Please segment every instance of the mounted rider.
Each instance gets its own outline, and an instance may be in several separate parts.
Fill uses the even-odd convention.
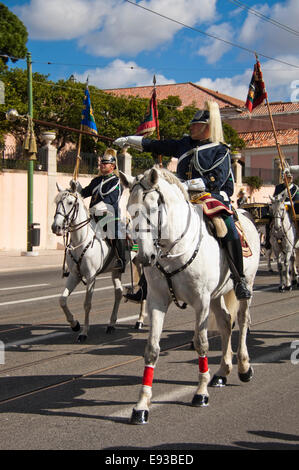
[[[224,248],[232,275],[236,295],[238,299],[249,299],[252,295],[247,287],[243,270],[243,258],[241,242],[235,224],[231,207],[230,198],[234,191],[234,181],[231,166],[230,147],[224,143],[223,133],[219,107],[216,102],[207,102],[204,110],[197,111],[190,124],[190,135],[185,136],[181,139],[153,140],[136,136],[120,137],[113,143],[120,146],[126,145],[144,151],[178,158],[177,171],[178,177],[183,181],[191,195],[191,202],[204,202],[206,213],[212,220],[221,219],[224,230],[221,236],[221,243]],[[137,301],[136,296],[140,297],[140,291],[135,294],[127,294],[127,299]]]
[[[82,188],[79,182],[76,181],[76,188],[83,198],[91,197],[89,211],[95,224],[105,222],[106,236],[110,241],[118,259],[117,265],[115,269],[121,270],[121,272],[125,272],[125,250],[124,237],[122,233],[122,226],[120,218],[120,212],[119,203],[122,191],[118,175],[116,173],[116,158],[117,152],[113,149],[107,148],[103,156],[98,158],[99,175],[91,180],[88,186]]]

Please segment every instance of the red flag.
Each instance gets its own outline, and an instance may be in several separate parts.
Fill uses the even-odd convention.
[[[254,66],[254,69],[249,87],[249,89],[245,106],[250,112],[267,98],[267,92],[266,92],[262,74],[259,61],[257,60]]]
[[[155,87],[153,90],[151,99],[145,116],[143,121],[139,126],[136,131],[135,135],[149,135],[153,133],[159,127],[158,114],[157,101],[156,96],[156,92]]]

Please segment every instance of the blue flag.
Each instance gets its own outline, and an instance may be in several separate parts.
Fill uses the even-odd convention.
[[[95,121],[91,104],[90,96],[89,92],[88,87],[86,87],[85,92],[85,94],[83,102],[83,107],[81,123],[82,129],[86,131],[90,132],[96,135],[98,134],[97,127]]]

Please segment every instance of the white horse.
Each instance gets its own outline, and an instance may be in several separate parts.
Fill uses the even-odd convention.
[[[279,290],[282,292],[292,290],[292,282],[295,281],[298,285],[298,277],[296,265],[296,255],[295,248],[297,236],[296,229],[290,213],[285,203],[286,195],[280,195],[275,197],[271,197],[270,213],[273,219],[270,231],[270,242],[274,252],[277,262],[277,266],[280,277],[280,281]]]
[[[132,412],[131,424],[143,424],[147,422],[152,394],[153,372],[158,360],[160,348],[159,344],[165,315],[172,300],[179,306],[183,308],[187,304],[195,309],[195,319],[194,345],[199,357],[199,384],[192,402],[193,406],[207,406],[209,399],[208,384],[219,387],[226,384],[226,378],[232,369],[231,335],[234,318],[237,313],[240,332],[237,356],[239,377],[243,381],[248,382],[253,375],[246,344],[246,338],[249,321],[249,300],[237,301],[233,289],[233,284],[224,252],[216,238],[212,235],[203,217],[202,207],[192,205],[188,200],[188,196],[178,179],[166,170],[154,168],[135,179],[124,174],[120,175],[123,184],[131,189],[128,204],[128,209],[132,217],[139,248],[138,260],[143,264],[148,285],[147,308],[150,325],[150,330],[145,353],[145,366],[142,386],[138,402]],[[259,262],[260,242],[256,227],[241,209],[239,215],[242,227],[253,255],[244,260],[244,273],[251,292]],[[220,366],[210,384],[210,375],[207,362],[208,346],[207,324],[210,309],[215,315],[222,340],[222,358]]]
[[[85,314],[85,319],[84,326],[81,333],[78,337],[78,342],[86,341],[89,328],[89,315],[91,308],[92,299],[97,275],[103,272],[111,272],[114,289],[114,303],[109,325],[107,327],[107,334],[114,331],[123,291],[121,280],[121,274],[120,270],[114,270],[116,257],[112,248],[107,240],[98,237],[91,225],[91,220],[82,198],[75,188],[64,190],[57,185],[57,188],[59,192],[55,199],[56,209],[52,226],[52,231],[58,236],[65,234],[70,235],[70,240],[66,247],[66,261],[70,272],[67,279],[65,288],[60,298],[60,305],[73,331],[77,332],[81,329],[79,321],[75,320],[67,304],[67,300],[70,295],[78,284],[82,281],[86,286],[86,292],[84,304]],[[139,321],[139,326],[143,324],[143,318],[140,312]]]

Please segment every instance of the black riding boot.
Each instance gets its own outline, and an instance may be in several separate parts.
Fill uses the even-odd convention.
[[[126,263],[125,252],[125,245],[122,239],[113,239],[112,242],[113,247],[117,257],[117,263],[114,269],[119,270],[123,273],[125,272]]]
[[[138,284],[140,288],[139,289],[135,294],[131,294],[129,293],[123,296],[128,300],[134,302],[140,303],[142,301],[146,299],[147,293],[147,282],[144,273],[141,276],[139,281]]]
[[[241,243],[239,239],[227,240],[222,239],[223,245],[225,250],[229,266],[231,271],[234,284],[235,293],[238,300],[247,299],[251,298],[251,293],[247,287],[245,277],[243,271],[243,257]]]

